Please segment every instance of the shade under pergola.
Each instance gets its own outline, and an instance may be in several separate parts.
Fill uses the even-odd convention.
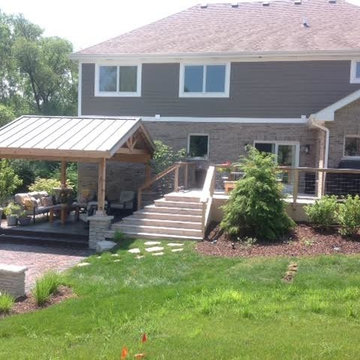
[[[106,174],[106,161],[113,161],[132,162],[148,164],[154,151],[154,145],[148,132],[142,123],[140,118],[120,117],[52,117],[36,116],[23,116],[0,128],[0,158],[38,160],[61,161],[62,165],[62,184],[66,184],[66,162],[93,162],[98,163],[98,209],[99,213],[104,213]]]

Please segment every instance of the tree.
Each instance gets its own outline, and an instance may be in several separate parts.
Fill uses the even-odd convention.
[[[15,115],[12,109],[8,106],[4,105],[0,103],[0,126],[2,126],[15,119]]]
[[[22,180],[17,176],[12,168],[9,164],[8,160],[4,159],[0,161],[0,205],[1,205],[12,195],[16,188],[22,184]]]
[[[220,227],[226,232],[234,236],[247,236],[254,237],[258,239],[275,240],[287,233],[295,225],[286,213],[282,192],[282,186],[277,180],[278,173],[276,169],[276,163],[273,155],[260,152],[252,147],[249,150],[247,158],[242,159],[239,165],[244,174],[243,178],[238,181],[235,188],[231,193],[230,199],[224,207],[224,217]]]

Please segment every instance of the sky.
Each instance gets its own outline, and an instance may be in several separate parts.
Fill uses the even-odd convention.
[[[45,31],[44,36],[58,36],[71,41],[74,46],[74,50],[79,50],[114,37],[131,30],[185,9],[199,3],[223,2],[228,3],[232,2],[231,0],[223,1],[219,0],[215,1],[189,0],[103,0],[99,1],[91,0],[0,0],[0,9],[7,14],[16,14],[21,13],[30,21],[40,26]],[[350,0],[350,2],[360,5],[360,0]]]

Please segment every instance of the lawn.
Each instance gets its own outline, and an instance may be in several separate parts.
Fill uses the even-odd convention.
[[[187,243],[184,252],[174,253],[167,249],[164,256],[157,257],[147,254],[143,259],[135,259],[135,255],[127,252],[130,247],[144,248],[142,240],[124,244],[118,251],[120,261],[116,263],[110,254],[103,254],[100,259],[94,256],[89,259],[91,265],[72,269],[67,275],[67,280],[73,287],[79,297],[34,313],[13,316],[0,321],[0,359],[120,359],[121,347],[128,346],[129,359],[133,359],[136,352],[146,352],[146,359],[293,359],[358,359],[360,352],[360,256],[328,256],[308,258],[221,258],[201,256],[195,253],[195,243]],[[298,262],[298,272],[292,284],[286,284],[282,280],[289,263],[294,261]],[[141,336],[145,331],[148,335],[148,340],[144,345],[140,343]]]

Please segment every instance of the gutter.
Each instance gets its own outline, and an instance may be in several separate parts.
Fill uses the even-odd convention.
[[[329,142],[330,132],[328,128],[323,125],[323,123],[321,123],[317,120],[316,119],[314,115],[310,115],[309,120],[309,125],[317,128],[325,132],[326,139],[325,140],[325,147],[324,164],[324,168],[327,169],[328,167],[329,147]]]

